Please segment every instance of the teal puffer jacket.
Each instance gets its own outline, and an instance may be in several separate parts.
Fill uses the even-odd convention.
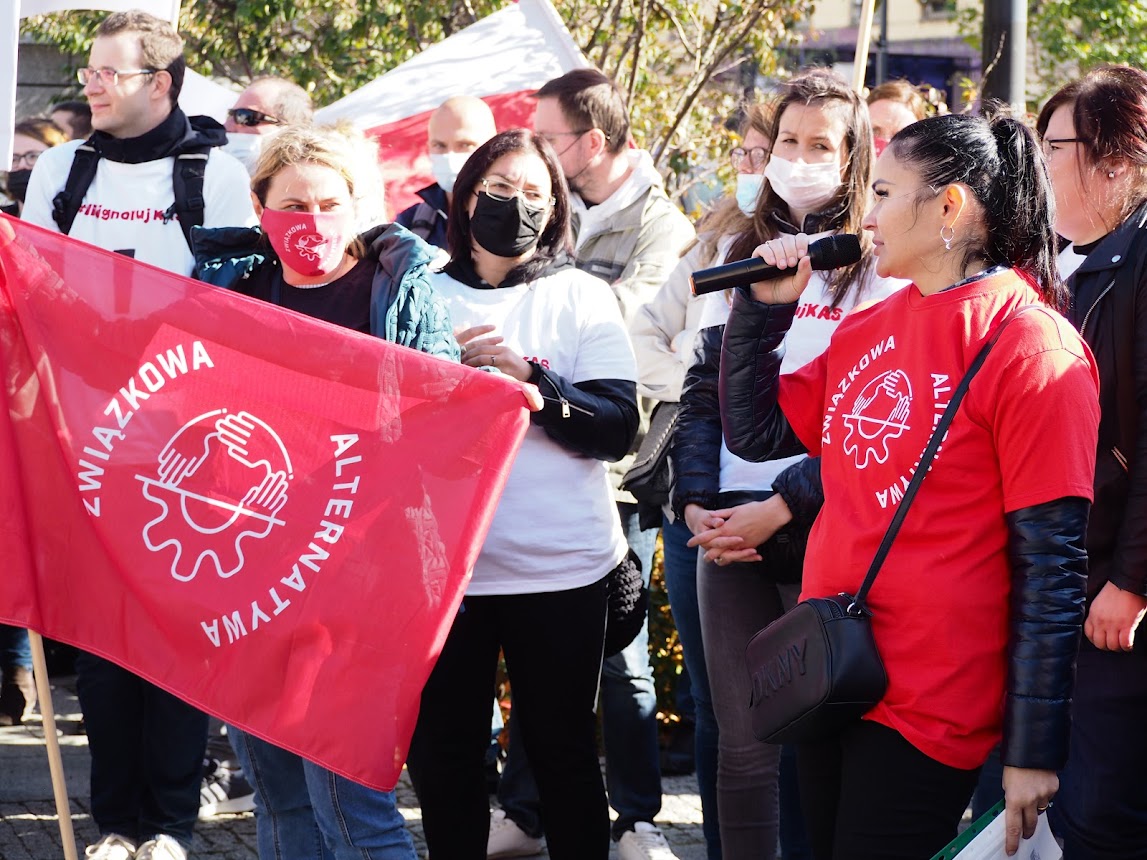
[[[388,341],[456,361],[460,359],[459,347],[453,335],[449,312],[431,286],[429,264],[434,259],[434,251],[424,241],[398,224],[387,224],[371,228],[358,237],[366,249],[365,258],[376,262],[371,301],[371,333]],[[278,267],[280,262],[263,238],[261,229],[244,227],[210,228],[195,227],[192,232],[192,251],[195,258],[193,277],[210,284],[230,289],[265,266]]]

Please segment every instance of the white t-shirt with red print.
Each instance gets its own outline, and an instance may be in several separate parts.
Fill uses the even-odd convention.
[[[923,753],[947,765],[965,770],[981,765],[1000,738],[1005,688],[1010,582],[1005,513],[1064,497],[1091,498],[1098,414],[1098,380],[1091,354],[1071,325],[1054,311],[1040,307],[1011,321],[971,385],[869,595],[875,638],[889,676],[888,694],[867,717],[895,729]],[[913,285],[870,307],[854,311],[840,323],[825,354],[780,380],[779,402],[797,435],[813,454],[821,454],[825,504],[809,539],[803,582],[803,598],[857,591],[935,427],[970,363],[993,332],[1015,309],[1039,301],[1032,287],[1011,269],[999,271],[926,297]]]

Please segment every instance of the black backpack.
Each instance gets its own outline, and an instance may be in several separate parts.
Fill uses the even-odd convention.
[[[196,147],[176,155],[173,176],[174,203],[164,214],[163,223],[167,223],[174,217],[178,217],[180,226],[190,249],[192,227],[203,225],[205,216],[204,183],[205,170],[211,147]],[[96,175],[100,155],[88,140],[77,149],[64,188],[53,200],[53,219],[65,235],[70,232],[85,195]]]

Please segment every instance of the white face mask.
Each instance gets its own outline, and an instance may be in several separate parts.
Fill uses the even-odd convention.
[[[452,193],[457,176],[461,169],[468,159],[471,153],[448,152],[440,154],[430,154],[431,174],[439,186],[447,193]]]
[[[840,166],[834,162],[816,164],[794,163],[773,154],[766,166],[764,175],[769,179],[771,186],[791,209],[812,212],[827,204],[841,187]]]
[[[744,173],[738,173],[736,187],[736,199],[741,212],[747,216],[752,216],[755,210],[760,191],[763,184],[764,176],[760,174]]]
[[[261,150],[264,136],[258,134],[238,133],[227,132],[228,143],[220,149],[241,162],[247,170],[249,175],[253,177]]]

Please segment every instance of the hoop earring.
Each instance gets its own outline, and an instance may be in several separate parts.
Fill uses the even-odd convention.
[[[946,250],[950,251],[952,247],[952,241],[954,240],[955,236],[954,228],[950,225],[943,225],[940,230],[940,237],[944,243]],[[945,230],[948,230],[948,235],[945,235]]]

